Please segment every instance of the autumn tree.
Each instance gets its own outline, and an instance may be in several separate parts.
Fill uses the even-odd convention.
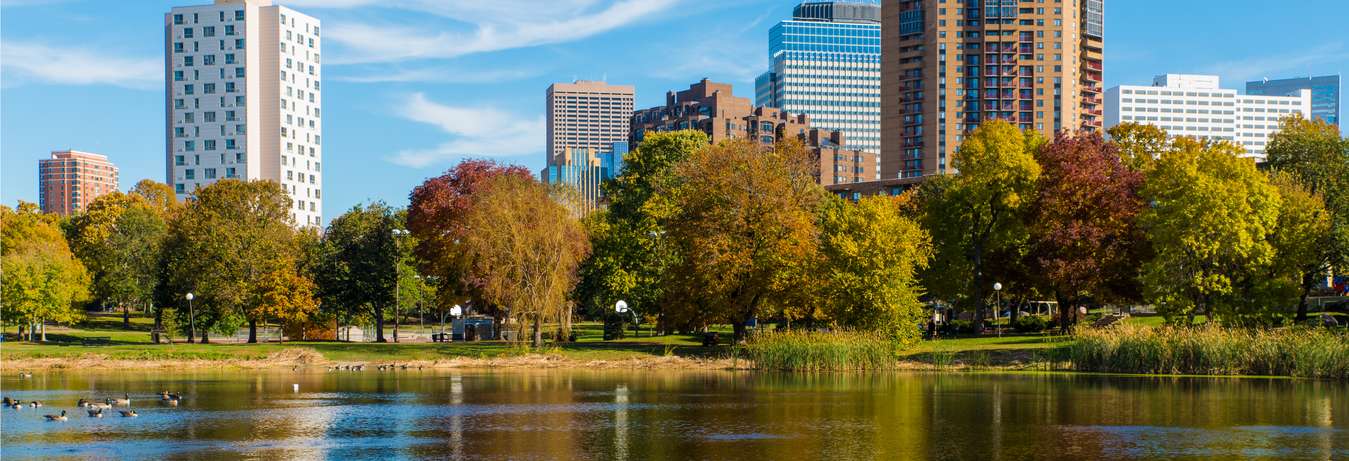
[[[926,317],[920,298],[922,291],[917,282],[917,272],[926,265],[932,253],[930,238],[918,223],[904,214],[903,203],[908,197],[875,196],[861,199],[854,204],[833,196],[825,202],[821,213],[819,242],[820,264],[814,276],[822,290],[817,301],[831,320],[844,327],[884,332],[899,341],[907,342],[917,338],[919,327]]]
[[[158,272],[163,244],[167,236],[167,223],[164,211],[141,195],[115,192],[96,198],[84,212],[71,218],[69,228],[70,240],[74,251],[92,272],[94,283],[94,295],[123,309],[124,328],[130,328],[130,305],[139,305],[148,312],[153,303],[154,291],[158,282]]]
[[[166,256],[169,289],[162,292],[172,293],[172,298],[164,301],[179,305],[184,292],[195,293],[194,309],[178,309],[178,315],[187,315],[196,310],[196,317],[179,323],[186,325],[195,323],[202,332],[202,342],[206,342],[209,331],[231,335],[240,325],[249,326],[249,342],[256,342],[256,326],[268,311],[263,305],[265,298],[260,280],[279,271],[294,270],[297,252],[290,199],[278,183],[271,181],[243,181],[226,179],[197,190],[171,224]],[[189,342],[195,333],[188,331]]]
[[[297,268],[296,261],[289,261],[276,269],[266,273],[256,280],[255,300],[250,303],[252,307],[251,317],[276,319],[280,324],[303,324],[316,314],[319,306],[314,282]],[[255,341],[254,333],[250,332],[250,343]]]
[[[1331,268],[1349,265],[1349,139],[1340,138],[1337,127],[1320,120],[1309,120],[1295,114],[1281,121],[1279,131],[1272,135],[1266,150],[1268,168],[1291,176],[1276,182],[1282,190],[1293,188],[1300,189],[1293,199],[1306,206],[1314,206],[1317,201],[1323,205],[1329,227],[1322,236],[1319,222],[1322,218],[1309,215],[1307,210],[1291,210],[1287,204],[1281,216],[1281,228],[1290,219],[1304,225],[1293,241],[1284,241],[1279,244],[1287,244],[1319,242],[1293,251],[1297,257],[1280,259],[1302,268],[1298,277],[1300,293],[1296,321],[1301,322],[1307,319],[1307,296],[1315,285],[1317,278],[1330,272]]]
[[[54,216],[40,213],[35,204],[20,202],[16,209],[0,206],[0,316],[5,322],[19,325],[20,338],[34,339],[34,334],[40,332],[40,341],[46,341],[45,329],[40,326],[48,322],[70,322],[79,318],[82,313],[77,304],[88,299],[90,278],[85,268],[70,250]]]
[[[567,298],[575,284],[576,270],[589,248],[584,230],[577,219],[550,196],[548,188],[532,179],[504,173],[491,178],[473,194],[462,223],[465,230],[457,246],[462,250],[466,268],[480,296],[488,302],[509,309],[509,315],[520,325],[531,325],[533,346],[542,345],[542,323],[560,318],[566,310]]]
[[[462,301],[462,296],[474,296],[475,281],[468,277],[459,246],[466,232],[465,217],[472,202],[472,197],[484,187],[490,179],[500,175],[512,175],[522,178],[533,178],[528,170],[518,166],[505,166],[486,160],[465,160],[440,176],[428,179],[411,191],[407,219],[407,227],[415,241],[414,251],[419,265],[419,272],[435,280],[438,305],[450,306]],[[480,306],[479,312],[485,311],[491,306]]]
[[[673,211],[662,222],[680,257],[668,286],[686,300],[685,309],[692,309],[705,320],[733,323],[736,340],[745,338],[746,322],[783,306],[782,299],[791,298],[792,290],[801,286],[799,272],[792,269],[802,261],[813,259],[817,248],[816,213],[825,193],[815,182],[809,153],[795,139],[781,142],[769,149],[749,140],[736,139],[701,148],[676,166],[677,183],[658,187],[658,207]]]
[[[991,121],[982,125],[965,137],[952,164],[959,174],[925,183],[918,195],[922,203],[924,226],[932,236],[936,253],[933,263],[925,273],[924,280],[934,282],[927,286],[933,294],[944,299],[962,301],[974,308],[977,328],[982,328],[987,296],[992,286],[988,256],[1001,253],[1019,253],[1028,237],[1022,218],[1032,200],[1041,169],[1033,156],[1044,140],[1034,131],[1021,131],[1006,121]]]
[[[1287,172],[1275,172],[1271,179],[1281,198],[1276,229],[1268,238],[1276,253],[1268,276],[1263,280],[1273,283],[1275,289],[1284,288],[1288,294],[1283,296],[1274,296],[1270,301],[1278,303],[1293,297],[1297,299],[1296,323],[1307,319],[1308,298],[1319,277],[1323,278],[1332,268],[1331,264],[1336,262],[1336,243],[1331,216],[1321,195],[1310,191],[1298,178]]]
[[[1253,160],[1238,157],[1244,152],[1241,147],[1230,143],[1178,138],[1171,149],[1164,152],[1147,175],[1142,195],[1151,205],[1140,215],[1140,222],[1156,255],[1143,266],[1143,282],[1147,296],[1170,321],[1192,323],[1195,316],[1202,312],[1232,325],[1246,322],[1243,300],[1250,294],[1238,288],[1249,283],[1246,278],[1260,276],[1259,269],[1271,263],[1276,253],[1268,238],[1276,228],[1281,201],[1278,192],[1257,169]]]
[[[1132,283],[1138,275],[1136,254],[1142,239],[1135,220],[1145,206],[1139,193],[1143,177],[1124,163],[1114,145],[1107,143],[1097,135],[1084,134],[1076,137],[1061,135],[1038,151],[1037,158],[1042,168],[1028,220],[1032,250],[1033,270],[1059,303],[1060,327],[1066,332],[1078,306],[1088,299],[1120,298],[1128,293],[1112,293],[1110,288]]]
[[[317,274],[317,280],[324,308],[337,318],[343,326],[361,318],[371,318],[375,323],[376,342],[386,342],[383,335],[384,315],[387,309],[394,307],[399,262],[403,259],[395,233],[402,231],[403,225],[395,211],[380,201],[362,207],[357,206],[331,221],[323,239],[323,253],[321,267]]]
[[[675,265],[677,254],[668,241],[662,219],[673,211],[668,207],[658,207],[655,199],[658,189],[668,187],[676,181],[675,166],[689,157],[694,151],[707,145],[707,136],[699,130],[648,133],[639,147],[625,155],[623,172],[601,186],[608,203],[607,209],[591,215],[585,222],[593,251],[580,268],[581,278],[575,296],[583,306],[594,312],[611,308],[616,301],[623,300],[636,311],[657,317],[659,329],[666,331],[689,325],[672,325],[666,310],[666,270]]]
[[[1170,141],[1165,130],[1155,125],[1132,122],[1125,122],[1110,128],[1108,133],[1112,142],[1116,147],[1116,151],[1126,167],[1136,172],[1144,172],[1151,168],[1156,158],[1170,147]]]

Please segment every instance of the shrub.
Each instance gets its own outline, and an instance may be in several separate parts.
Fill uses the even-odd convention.
[[[1323,329],[1292,328],[1252,330],[1208,326],[1193,328],[1166,327],[1150,328],[1138,326],[1120,325],[1105,329],[1079,329],[1069,353],[1074,368],[1081,371],[1164,374],[1253,375],[1269,375],[1349,379],[1349,335]]]
[[[963,334],[965,335],[977,333],[975,331],[973,322],[968,320],[952,320],[943,324],[941,328],[942,333],[946,335],[952,335]]]
[[[896,365],[895,345],[889,337],[876,333],[837,331],[831,332],[785,331],[759,334],[751,337],[741,349],[744,356],[754,363],[755,368],[766,370],[828,371],[890,369]]]
[[[1013,325],[1013,327],[1017,332],[1028,333],[1040,332],[1048,328],[1048,323],[1043,317],[1032,315],[1024,315],[1017,318]]]

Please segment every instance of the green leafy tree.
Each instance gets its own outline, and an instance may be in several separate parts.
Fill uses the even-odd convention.
[[[964,302],[976,311],[976,327],[982,328],[987,296],[991,287],[989,256],[1001,253],[1019,253],[1029,236],[1022,218],[1032,200],[1041,169],[1034,156],[1044,140],[1034,131],[1022,132],[1006,121],[992,121],[982,125],[967,135],[954,160],[953,167],[960,173],[952,177],[927,183],[919,194],[925,227],[932,236],[937,255],[923,279],[936,282],[926,286],[938,297]]]
[[[130,329],[130,306],[138,305],[147,310],[152,306],[163,245],[167,235],[167,224],[164,213],[141,195],[114,192],[95,199],[85,212],[72,218],[69,226],[71,243],[75,252],[93,273],[95,295],[106,302],[122,307],[124,328]]]
[[[165,260],[170,298],[161,291],[161,297],[177,306],[184,293],[191,292],[196,296],[191,309],[179,309],[179,315],[196,315],[180,323],[194,324],[202,334],[201,341],[208,342],[208,332],[231,334],[242,325],[248,325],[249,342],[256,342],[257,323],[265,317],[263,284],[258,282],[264,277],[279,271],[293,270],[298,252],[291,212],[291,201],[279,184],[271,181],[243,181],[226,179],[197,190],[171,224]],[[196,332],[188,331],[188,338],[191,342]]]
[[[1116,151],[1125,165],[1130,169],[1137,172],[1145,172],[1150,169],[1157,157],[1170,148],[1170,142],[1167,132],[1163,129],[1155,125],[1132,122],[1124,122],[1108,130],[1112,143],[1117,147]]]
[[[1280,289],[1282,296],[1276,295],[1270,300],[1279,304],[1294,296],[1297,300],[1296,323],[1307,319],[1308,298],[1318,278],[1329,272],[1334,261],[1334,249],[1336,245],[1331,216],[1321,196],[1308,190],[1294,175],[1283,172],[1275,172],[1271,179],[1282,199],[1276,229],[1269,237],[1276,254],[1269,277],[1261,280],[1272,283]]]
[[[926,265],[932,254],[930,239],[917,222],[903,214],[903,201],[909,198],[879,196],[864,198],[854,204],[835,197],[825,201],[820,220],[820,266],[816,274],[821,291],[818,303],[834,322],[846,327],[884,332],[899,341],[907,343],[918,338],[919,327],[926,317],[920,298],[922,291],[917,282],[917,272]]]
[[[394,231],[402,231],[403,225],[395,211],[380,201],[362,207],[357,206],[332,221],[323,237],[323,256],[317,280],[323,306],[344,325],[349,325],[359,319],[370,317],[375,321],[376,342],[385,342],[383,328],[386,309],[394,307],[399,263],[403,258]]]
[[[1139,218],[1156,256],[1144,265],[1142,277],[1146,294],[1170,321],[1192,323],[1196,314],[1205,313],[1228,324],[1244,324],[1264,313],[1248,311],[1250,293],[1239,288],[1249,285],[1249,278],[1263,275],[1260,269],[1270,264],[1276,254],[1269,237],[1276,227],[1281,203],[1278,192],[1256,168],[1253,161],[1238,157],[1244,151],[1234,144],[1177,138],[1172,149],[1162,154],[1146,178],[1143,195],[1151,205]]]
[[[797,140],[782,141],[769,150],[749,140],[729,140],[699,149],[675,168],[679,183],[658,188],[657,208],[662,210],[663,226],[680,256],[666,287],[686,302],[681,305],[693,320],[733,322],[737,341],[745,337],[747,322],[759,316],[781,310],[803,283],[797,265],[814,258],[818,247],[816,217],[825,193],[815,182],[809,154]]]
[[[460,243],[470,276],[486,301],[509,309],[509,315],[520,325],[532,325],[532,345],[542,345],[542,324],[554,320],[566,325],[567,298],[574,288],[577,268],[588,252],[589,246],[582,226],[568,209],[554,200],[546,186],[531,179],[512,175],[499,175],[488,179],[488,184],[474,195],[464,222],[467,230]]]
[[[674,211],[653,200],[659,188],[668,187],[675,182],[675,166],[689,157],[694,151],[707,145],[707,136],[700,131],[650,132],[639,147],[625,155],[623,173],[603,185],[604,194],[609,203],[607,210],[596,213],[587,218],[585,223],[593,251],[580,269],[581,277],[575,296],[583,306],[596,315],[612,307],[616,301],[623,300],[638,312],[657,317],[659,328],[667,332],[674,328],[667,313],[666,271],[676,263],[678,255],[669,243],[661,219]]]
[[[1307,317],[1307,297],[1321,275],[1329,273],[1333,268],[1349,266],[1349,139],[1341,138],[1337,127],[1319,120],[1308,120],[1296,114],[1281,121],[1280,130],[1272,135],[1266,150],[1268,168],[1291,175],[1296,187],[1317,198],[1296,197],[1297,200],[1322,201],[1330,224],[1327,240],[1314,246],[1309,253],[1300,253],[1294,259],[1280,258],[1287,262],[1300,259],[1303,272],[1299,278],[1301,292],[1296,321],[1304,321]],[[1308,243],[1312,235],[1304,233],[1298,237]],[[1280,219],[1311,218],[1304,216],[1286,216]],[[1284,179],[1281,190],[1292,186]]]
[[[17,208],[0,207],[0,318],[7,324],[18,324],[21,338],[27,326],[27,338],[32,341],[36,329],[41,331],[40,340],[45,341],[45,329],[37,326],[50,322],[72,322],[82,316],[78,304],[88,299],[90,278],[85,268],[70,250],[54,216],[41,214],[34,204],[20,202]]]

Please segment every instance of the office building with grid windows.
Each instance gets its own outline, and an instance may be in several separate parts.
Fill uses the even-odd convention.
[[[1295,96],[1302,90],[1310,90],[1312,100],[1311,117],[1336,125],[1340,125],[1340,102],[1341,80],[1339,75],[1325,76],[1254,81],[1246,83],[1246,91],[1248,95],[1280,96]]]
[[[278,181],[292,199],[292,218],[297,226],[322,226],[322,147],[321,34],[318,20],[267,0],[218,0],[210,5],[174,7],[165,16],[165,55],[167,180],[181,199],[198,189],[224,178]]]
[[[1166,130],[1170,136],[1186,136],[1233,142],[1245,149],[1245,157],[1263,161],[1269,137],[1277,132],[1282,118],[1297,114],[1307,117],[1311,112],[1311,90],[1299,90],[1296,96],[1241,95],[1235,90],[1221,88],[1219,76],[1168,74],[1155,77],[1152,86],[1121,85],[1106,91],[1106,129],[1127,122],[1154,125]]]
[[[848,149],[858,149],[877,154],[881,151],[880,117],[881,45],[881,4],[874,0],[812,1],[796,5],[792,19],[779,22],[769,30],[769,70],[756,79],[755,104],[809,116],[814,127],[844,133]]]

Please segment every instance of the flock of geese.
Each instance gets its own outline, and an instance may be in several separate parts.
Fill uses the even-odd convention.
[[[117,406],[129,407],[124,410],[117,410],[121,417],[137,417],[138,413],[134,409],[130,409],[131,401],[129,394],[124,394],[123,398],[107,398],[100,402],[80,398],[77,403],[77,407],[85,410],[90,418],[103,418],[105,410],[110,410]],[[27,407],[32,408],[44,407],[43,403],[35,400],[25,403],[9,397],[3,397],[3,406],[17,410]],[[162,391],[160,395],[162,403],[171,406],[177,406],[182,399],[181,394]],[[67,421],[69,417],[66,410],[62,410],[59,414],[48,414],[42,416],[48,421]]]

